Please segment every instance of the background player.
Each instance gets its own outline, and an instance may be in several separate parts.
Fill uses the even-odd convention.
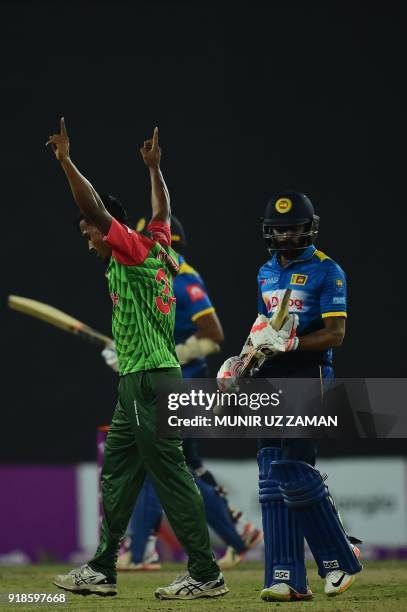
[[[250,343],[256,348],[267,347],[276,354],[263,365],[259,375],[268,378],[329,378],[333,376],[332,361],[332,349],[341,345],[345,334],[346,306],[346,281],[344,273],[336,263],[313,245],[318,232],[319,218],[315,215],[311,201],[304,194],[289,191],[274,194],[268,203],[263,221],[263,233],[271,258],[260,270],[258,276],[259,315],[250,333]],[[267,439],[261,441],[258,455],[260,500],[262,509],[265,550],[265,583],[261,598],[268,600],[287,600],[310,599],[312,594],[308,587],[304,559],[304,535],[318,565],[319,575],[325,579],[325,593],[330,596],[343,592],[353,583],[355,576],[362,568],[358,561],[359,551],[349,542],[321,474],[314,468],[317,449],[315,441],[307,439],[288,439],[280,441]],[[269,322],[286,288],[292,289],[290,304],[290,316],[280,332],[274,331]],[[240,356],[228,359],[218,372],[218,378],[238,376],[242,366],[242,358],[250,348],[245,346]],[[303,497],[298,497],[300,489]]]
[[[115,566],[119,544],[126,528],[136,499],[147,473],[151,479],[177,536],[189,554],[188,572],[170,585],[156,590],[156,597],[163,599],[193,599],[204,596],[216,597],[228,591],[211,551],[202,500],[185,463],[180,440],[159,438],[156,431],[157,402],[160,382],[181,377],[174,344],[173,331],[175,314],[172,278],[178,270],[177,255],[170,249],[169,196],[160,168],[161,151],[158,145],[158,128],[154,130],[153,140],[145,142],[140,152],[150,172],[151,185],[152,219],[147,228],[150,236],[143,236],[119,222],[108,211],[92,185],[84,178],[70,159],[69,146],[64,120],[61,119],[60,133],[50,136],[49,141],[69,183],[74,198],[83,216],[80,226],[82,233],[102,258],[109,259],[107,274],[109,289],[113,304],[112,329],[118,356],[120,380],[117,404],[106,442],[102,476],[103,520],[99,547],[89,563],[64,575],[57,576],[53,582],[59,587],[80,594],[116,595],[117,591]]]
[[[197,271],[185,261],[184,254],[187,243],[184,229],[180,221],[172,214],[171,221],[171,241],[179,256],[180,269],[174,280],[174,292],[176,299],[176,310],[174,334],[178,359],[182,367],[183,378],[209,377],[207,355],[220,350],[219,344],[224,340],[223,330],[202,278]],[[243,517],[242,513],[230,507],[224,489],[219,485],[214,476],[204,465],[198,450],[198,440],[187,438],[182,441],[187,464],[191,469],[204,500],[207,522],[217,535],[228,545],[225,555],[218,562],[223,569],[237,564],[248,550],[260,542],[262,538],[262,532]],[[159,557],[155,544],[162,516],[162,508],[150,480],[147,478],[141,491],[130,521],[130,538],[126,538],[125,546],[118,559],[117,568],[121,570],[155,570],[160,568]],[[102,353],[106,361],[114,370],[117,366],[117,359],[114,349],[105,349]],[[145,227],[145,219],[141,218],[137,224],[137,230],[142,232]]]

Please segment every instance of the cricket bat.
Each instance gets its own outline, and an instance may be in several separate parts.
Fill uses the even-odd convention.
[[[260,351],[256,349],[253,349],[247,353],[241,376],[244,377],[250,377],[258,370],[270,354],[265,351]],[[274,330],[279,331],[287,319],[289,314],[289,303],[292,290],[287,288],[282,299],[276,309],[271,320],[271,324]]]
[[[37,318],[49,324],[80,337],[102,348],[104,348],[112,343],[112,339],[95,330],[84,323],[58,309],[44,303],[31,299],[15,295],[8,295],[8,304],[10,308],[32,317]]]

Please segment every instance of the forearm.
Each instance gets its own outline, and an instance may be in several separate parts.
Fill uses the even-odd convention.
[[[168,221],[170,217],[170,195],[159,166],[155,166],[153,167],[149,167],[151,183],[151,195],[152,215],[152,219],[156,221]]]
[[[61,164],[70,186],[74,199],[83,215],[91,222],[93,223],[103,231],[105,231],[106,227],[99,227],[100,225],[104,226],[103,218],[106,214],[106,211],[101,200],[91,184],[79,171],[69,157],[62,159]]]
[[[198,318],[195,322],[198,328],[194,334],[198,339],[207,338],[218,344],[222,343],[224,339],[224,334],[223,329],[216,312],[212,312],[202,316]]]
[[[343,335],[332,330],[322,329],[315,332],[303,336],[299,336],[299,342],[297,350],[302,351],[321,351],[340,346],[343,340]]]

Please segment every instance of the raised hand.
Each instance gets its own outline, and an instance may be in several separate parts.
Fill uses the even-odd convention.
[[[145,141],[143,147],[139,149],[142,156],[145,164],[150,168],[158,168],[160,164],[161,156],[161,149],[158,144],[158,127],[155,126],[152,139]]]
[[[60,133],[58,134],[51,135],[46,143],[46,146],[51,145],[54,153],[58,161],[62,161],[64,159],[69,158],[69,140],[66,129],[64,118],[62,117],[60,120]]]

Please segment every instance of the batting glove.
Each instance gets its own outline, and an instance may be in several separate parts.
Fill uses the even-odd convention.
[[[298,315],[294,313],[289,315],[286,321],[282,327],[277,333],[277,339],[271,349],[275,352],[289,352],[298,349],[299,340],[296,334],[296,330],[298,326],[299,320]]]
[[[259,315],[256,319],[251,329],[250,334],[250,338],[254,349],[258,349],[267,348],[271,349],[275,343],[278,336],[278,332],[273,329],[268,318],[264,315]]]
[[[226,360],[223,364],[219,370],[217,374],[217,380],[218,388],[223,392],[238,391],[237,380],[241,373],[244,362],[239,356],[233,356]]]
[[[288,352],[297,349],[299,341],[296,332],[299,320],[297,314],[290,314],[282,327],[279,331],[274,330],[271,325],[271,320],[264,315],[259,315],[256,320],[251,330],[250,337],[254,348],[258,350],[267,349],[273,352]]]
[[[104,359],[106,364],[112,369],[116,372],[118,372],[119,371],[117,354],[115,349],[115,345],[113,342],[112,345],[105,348],[101,353],[101,354]]]
[[[178,360],[181,366],[182,366],[198,358],[206,356],[206,355],[220,351],[220,346],[212,340],[208,338],[198,338],[194,335],[192,335],[182,344],[177,344],[175,348]]]

